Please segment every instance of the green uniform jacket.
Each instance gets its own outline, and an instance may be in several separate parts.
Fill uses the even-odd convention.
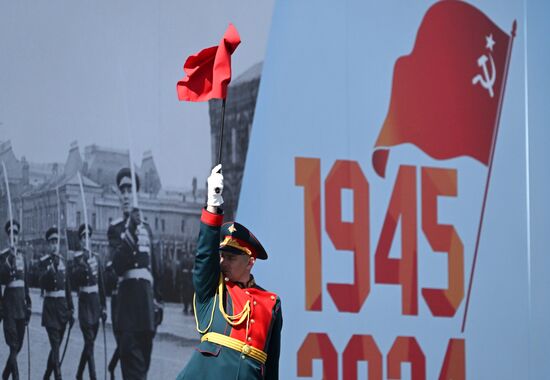
[[[249,318],[239,325],[233,326],[226,321],[218,305],[218,287],[220,279],[220,261],[219,256],[220,230],[223,220],[223,215],[215,215],[203,210],[193,276],[196,296],[195,305],[198,327],[203,333],[214,332],[245,341],[250,345],[265,352],[268,356],[265,365],[260,362],[233,349],[210,342],[204,341],[198,345],[187,366],[178,376],[178,380],[187,379],[192,380],[203,379],[222,380],[278,379],[278,367],[282,321],[282,315],[279,297],[255,285],[250,288],[242,288],[231,282],[223,281],[223,302],[225,311],[229,316],[241,312],[244,303],[250,300],[251,310]]]

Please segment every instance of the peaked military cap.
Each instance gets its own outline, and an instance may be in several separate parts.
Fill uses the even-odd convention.
[[[121,168],[116,177],[116,182],[117,186],[121,191],[122,186],[127,185],[132,186],[131,173],[131,172],[130,168]],[[140,182],[139,177],[137,173],[135,173],[136,187],[136,191],[139,191],[140,187]]]
[[[18,221],[14,220],[8,220],[5,225],[5,231],[9,236],[11,228],[11,227],[13,223],[13,231],[14,235],[18,235],[18,234],[20,230],[20,225]]]
[[[85,232],[86,226],[87,226],[88,236],[91,237],[93,232],[93,231],[92,227],[88,224],[89,225],[84,224],[84,223],[80,225],[78,231],[79,238],[81,238],[81,239],[85,236]]]
[[[267,253],[256,237],[244,226],[236,222],[230,222],[222,224],[221,233],[222,240],[219,247],[220,250],[236,254],[247,254],[247,255],[255,258],[264,260],[268,258]]]
[[[57,227],[53,226],[54,227],[50,227],[46,232],[46,234],[45,236],[47,241],[54,239],[59,239],[59,235]]]

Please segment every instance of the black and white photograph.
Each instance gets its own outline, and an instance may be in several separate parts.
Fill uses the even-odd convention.
[[[0,264],[2,335],[0,342],[0,369],[3,379],[74,378],[174,379],[182,371],[199,341],[193,309],[193,271],[201,213],[207,201],[206,179],[219,156],[222,99],[199,102],[179,102],[176,86],[186,75],[183,68],[186,59],[204,48],[218,45],[228,25],[234,24],[244,42],[232,58],[230,83],[224,103],[225,135],[223,139],[224,211],[227,221],[235,218],[274,1],[77,2],[57,0],[43,3],[1,1],[0,8],[0,154],[2,180],[0,186]],[[147,253],[148,260],[132,259],[124,233],[131,229],[137,251]],[[130,357],[124,370],[121,361],[124,355]],[[121,354],[120,346],[131,348]]]

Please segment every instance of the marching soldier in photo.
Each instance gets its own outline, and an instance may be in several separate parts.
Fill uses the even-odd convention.
[[[86,364],[88,365],[89,377],[92,380],[96,379],[96,373],[94,355],[94,344],[98,332],[100,319],[105,323],[106,317],[105,304],[105,297],[103,277],[103,267],[97,254],[86,249],[86,234],[90,240],[92,233],[92,227],[83,223],[78,230],[80,240],[81,250],[75,254],[71,272],[71,283],[73,287],[78,293],[78,318],[84,341],[84,347],[81,355],[76,377],[78,379],[82,379]]]
[[[42,318],[42,324],[46,329],[51,348],[48,359],[46,371],[44,375],[44,379],[49,379],[53,371],[55,379],[61,379],[60,356],[60,348],[67,324],[68,322],[72,326],[74,322],[73,313],[73,304],[72,300],[70,282],[67,276],[66,264],[64,259],[59,253],[59,233],[57,227],[50,227],[46,233],[46,239],[48,243],[49,253],[42,256],[40,260],[40,274],[39,278],[40,286],[44,291],[44,296]]]
[[[119,335],[119,330],[116,317],[118,286],[118,277],[114,271],[111,260],[106,263],[104,275],[105,289],[107,294],[110,295],[111,300],[110,304],[111,310],[110,314],[112,326],[113,334],[115,338],[115,342],[116,346],[108,365],[108,371],[109,371],[111,380],[115,380],[115,373],[116,367],[119,361],[119,351],[118,347]]]
[[[193,277],[195,289],[195,299],[194,304],[197,329],[202,335],[201,340],[185,369],[178,375],[178,379],[222,379],[226,380],[239,379],[278,379],[278,367],[282,322],[282,316],[280,299],[276,294],[265,290],[257,285],[251,271],[257,259],[267,260],[267,253],[256,237],[244,226],[236,222],[223,223],[222,204],[223,177],[221,173],[221,165],[217,165],[212,171],[208,181],[208,195],[207,206],[202,213]]]
[[[8,379],[11,374],[12,379],[19,379],[19,374],[17,360],[17,356],[22,347],[25,333],[25,328],[30,319],[31,313],[31,300],[29,295],[28,280],[28,264],[23,252],[17,247],[17,243],[20,225],[16,220],[6,222],[5,231],[8,235],[13,234],[13,246],[11,246],[0,253],[0,283],[4,288],[3,296],[0,290],[0,320],[3,320],[3,326],[5,341],[9,348],[10,353],[7,359],[6,364],[2,373],[2,379]]]
[[[123,379],[146,379],[149,368],[156,326],[162,322],[161,290],[161,271],[162,267],[159,255],[153,250],[151,228],[140,218],[140,211],[136,208],[131,209],[132,191],[132,181],[130,168],[122,168],[117,175],[116,182],[120,192],[120,200],[123,213],[123,218],[112,223],[108,231],[108,236],[114,270],[120,278],[118,287],[116,316],[119,332],[119,340],[118,345]],[[136,193],[139,189],[139,178],[135,176]]]

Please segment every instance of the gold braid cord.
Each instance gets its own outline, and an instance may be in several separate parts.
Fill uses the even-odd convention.
[[[230,315],[226,313],[223,305],[223,301],[224,283],[223,276],[220,274],[218,289],[214,297],[212,306],[212,310],[210,320],[207,327],[202,330],[200,329],[196,311],[196,294],[194,294],[193,305],[194,313],[196,324],[196,328],[199,333],[204,334],[210,329],[213,319],[216,301],[216,297],[218,297],[219,304],[218,305],[220,312],[226,321],[228,323],[232,326],[236,326],[241,324],[245,320],[247,321],[246,326],[246,336],[248,336],[248,331],[250,312],[250,300],[248,300],[244,306],[242,311],[234,315]]]

